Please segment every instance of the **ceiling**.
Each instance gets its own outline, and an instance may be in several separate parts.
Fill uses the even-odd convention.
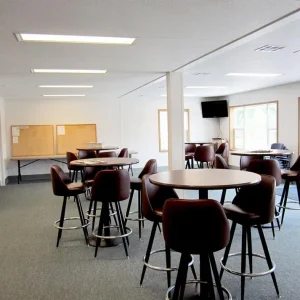
[[[197,61],[184,68],[186,85],[224,85],[228,87],[225,91],[197,91],[198,96],[217,96],[265,86],[299,80],[297,76],[296,61],[300,56],[292,53],[294,49],[300,49],[300,37],[296,35],[300,24],[297,20],[249,41],[232,47],[225,47],[202,59],[197,59],[278,19],[300,8],[300,0],[266,0],[262,1],[230,0],[115,0],[0,0],[0,96],[6,99],[43,99],[41,95],[50,92],[39,89],[37,85],[94,85],[93,89],[85,90],[84,94],[91,98],[107,97],[112,98],[119,97],[162,76],[166,72],[178,69],[192,61]],[[17,42],[14,32],[104,36],[137,37],[137,41],[131,46],[94,45]],[[29,71],[35,68],[108,69],[107,75],[75,75],[33,74]],[[276,78],[266,80],[230,78],[222,76],[228,72],[276,72],[285,74]],[[273,44],[287,46],[277,53],[259,53],[252,50],[266,44]],[[158,82],[136,92],[160,95],[164,90],[164,82]],[[79,91],[75,90],[50,89],[52,94],[73,94]],[[205,76],[192,76],[196,72],[211,73]]]

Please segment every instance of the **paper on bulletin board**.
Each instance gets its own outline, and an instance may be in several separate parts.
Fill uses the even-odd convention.
[[[12,129],[12,135],[13,137],[17,137],[21,134],[20,133],[19,127],[17,127],[13,126]]]
[[[16,136],[13,137],[13,142],[14,144],[18,144],[18,137]]]
[[[57,135],[65,135],[65,126],[57,126]]]

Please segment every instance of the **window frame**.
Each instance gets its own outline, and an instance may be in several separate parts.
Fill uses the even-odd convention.
[[[276,104],[276,130],[277,130],[276,135],[276,142],[278,142],[279,138],[279,128],[278,124],[279,114],[279,109],[278,100],[274,100],[274,101],[261,102],[246,104],[239,105],[235,105],[229,106],[229,143],[230,151],[238,150],[239,149],[234,148],[234,132],[235,128],[234,127],[234,115],[233,115],[235,107],[236,108],[248,106],[254,106],[270,104]],[[271,128],[273,129],[269,129],[267,134],[269,138],[269,130],[274,130],[275,128]],[[243,129],[236,128],[244,131],[244,127]],[[245,131],[244,134],[245,136]]]

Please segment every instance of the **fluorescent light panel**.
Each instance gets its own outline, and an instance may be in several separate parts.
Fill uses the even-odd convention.
[[[31,72],[34,73],[57,73],[74,74],[104,74],[108,71],[106,70],[89,70],[71,69],[32,69]]]
[[[67,35],[41,34],[19,33],[20,34],[15,34],[18,41],[21,42],[23,41],[28,42],[45,42],[68,43],[73,43],[94,44],[101,44],[124,45],[131,45],[135,42],[136,38],[120,37],[112,37],[90,36]]]
[[[187,86],[184,88],[191,89],[222,89],[227,87],[224,86]]]
[[[77,94],[69,95],[65,94],[61,95],[50,95],[46,94],[42,96],[47,97],[84,97],[87,95]]]
[[[275,74],[269,73],[228,73],[224,75],[228,76],[232,76],[249,77],[274,77],[282,75],[283,74],[273,73]]]
[[[197,97],[197,95],[191,94],[184,94],[184,97]],[[165,94],[163,94],[159,96],[163,97],[166,97],[168,95]]]
[[[91,85],[40,85],[37,87],[42,88],[93,88],[93,86]]]

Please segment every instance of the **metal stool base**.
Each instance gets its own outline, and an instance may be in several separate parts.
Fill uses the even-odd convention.
[[[177,271],[178,269],[177,267],[171,268],[170,268],[155,266],[145,262],[145,255],[143,258],[144,265],[151,269],[159,271]],[[151,252],[150,251],[150,256],[157,253],[166,252],[166,250],[164,249],[157,249],[159,250],[155,250]],[[188,265],[189,267],[194,264],[194,257],[191,255],[192,260],[191,261]],[[172,252],[174,252],[173,250]]]
[[[224,265],[222,261],[223,261],[224,257],[222,257],[220,261],[221,268],[222,268],[226,271],[234,275],[246,277],[250,277],[250,278],[254,277],[258,277],[263,276],[270,274],[274,272],[276,268],[276,265],[273,260],[271,260],[272,264],[272,268],[266,271],[259,273],[242,273],[235,270],[229,268]],[[267,260],[266,259],[266,257],[260,254],[254,253],[252,253],[252,256]],[[228,255],[228,257],[241,256],[242,253],[240,252],[236,252],[238,253],[233,253]],[[249,256],[249,253],[246,253],[247,256]]]
[[[128,227],[125,227],[126,232],[128,230],[129,232],[125,234],[121,235],[109,236],[101,236],[97,235],[97,233],[98,229],[93,231],[92,234],[94,237],[104,239],[113,239],[125,237],[129,236],[132,232],[132,229]],[[104,226],[103,229],[104,230],[108,228],[119,228],[119,226],[112,225],[110,226]]]
[[[165,300],[171,300],[170,294],[175,287],[175,286],[176,285],[172,286],[168,289],[166,294],[165,296]],[[197,283],[203,284],[207,284],[207,282],[199,280],[190,280],[185,282],[187,283],[185,284],[194,284],[192,283],[199,284]],[[226,288],[222,286],[222,289],[224,293],[225,293],[228,298],[228,300],[232,300],[233,299],[231,294],[230,293]],[[214,284],[212,285],[216,287],[216,285]]]
[[[90,220],[89,220],[85,218],[84,221],[85,221],[85,225],[68,227],[61,227],[58,225],[57,224],[61,221],[59,220],[55,221],[53,225],[54,225],[55,228],[63,230],[68,230],[81,229],[86,227],[90,224]],[[67,218],[64,218],[64,221],[75,220],[80,220],[80,217],[71,217]]]

